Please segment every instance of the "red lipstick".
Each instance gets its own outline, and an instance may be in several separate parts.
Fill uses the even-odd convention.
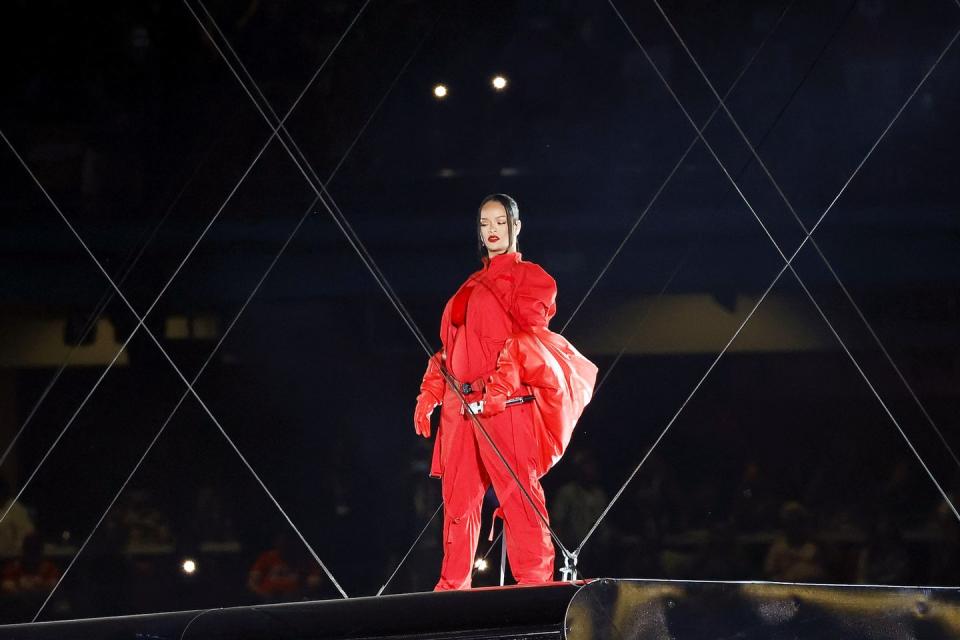
[[[493,243],[494,243],[498,242],[500,238],[496,235],[492,235],[488,237],[488,242]]]

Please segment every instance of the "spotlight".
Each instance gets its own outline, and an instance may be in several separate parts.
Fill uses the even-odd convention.
[[[488,563],[487,563],[486,559],[481,557],[476,560],[474,565],[475,569],[481,572],[485,571],[488,567]]]
[[[492,85],[495,90],[500,91],[504,90],[507,85],[507,79],[501,75],[496,75],[492,80]]]
[[[196,571],[197,567],[196,562],[192,559],[185,559],[182,563],[181,568],[184,573],[188,575],[192,575]]]
[[[448,90],[446,85],[440,84],[436,84],[433,90],[433,93],[436,98],[441,99],[445,98],[448,94]]]

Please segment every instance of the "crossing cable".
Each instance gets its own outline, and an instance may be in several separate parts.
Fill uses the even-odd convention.
[[[133,329],[79,405],[17,493],[0,518],[0,523],[4,520],[15,502],[19,500],[34,478],[113,366],[144,323],[140,321]],[[266,140],[218,209],[142,316],[144,320],[148,317],[225,208],[277,135],[275,130]],[[363,12],[370,0],[367,0],[304,87],[284,116],[283,121],[289,118],[311,86],[332,57]],[[20,156],[1,129],[0,136],[15,155]],[[21,164],[33,175],[28,166],[21,160]],[[34,175],[34,182],[40,183]]]
[[[710,125],[720,109],[719,103],[693,137],[683,153],[658,188],[603,267],[561,328],[560,333],[565,333],[570,324],[611,266],[674,176],[683,164],[690,153],[700,140],[700,136]],[[759,44],[750,58],[725,93],[725,98],[729,97],[746,74],[794,4],[796,0],[790,0],[783,8],[773,26]]]
[[[0,456],[0,468],[3,464],[66,369],[76,352],[96,326],[115,295],[111,287],[107,286],[83,330],[78,341],[71,347],[64,359],[34,404],[21,425]],[[208,158],[211,150],[222,139],[222,135],[209,145],[191,174],[166,209],[164,213],[134,256],[130,258],[131,251],[126,258],[118,284],[123,285],[163,225],[175,209],[187,189],[191,185]]]
[[[857,0],[849,4],[847,9],[812,61],[805,73],[762,136],[757,146],[761,146],[775,127],[842,26],[856,4]],[[768,34],[764,38],[748,62],[726,92],[723,98],[728,98],[737,84],[756,58],[794,3],[790,2],[783,10]],[[639,330],[637,326],[624,343],[613,363],[608,367],[594,390],[595,397],[600,388],[610,376]],[[652,304],[656,302],[665,292],[670,283],[688,258],[694,246],[691,246]],[[565,325],[569,325],[575,315],[606,270],[605,267]],[[712,119],[720,109],[719,103],[711,113],[710,117],[698,131],[704,132]],[[701,139],[696,134],[680,160],[680,164],[696,143]],[[752,161],[752,157],[738,170],[737,181],[741,178]],[[668,177],[667,182],[680,166],[679,162]],[[617,251],[607,264],[607,268],[616,256]]]
[[[812,60],[806,71],[761,137],[757,147],[761,146],[772,132],[782,117],[837,34],[856,5],[857,0],[853,0],[848,7],[830,34],[825,40],[818,53]],[[638,325],[625,342],[611,365],[607,369],[594,390],[594,397],[610,376],[631,342],[640,330]],[[656,304],[657,300],[662,296],[693,250],[692,246],[663,286],[652,304]],[[788,5],[770,32],[761,44],[747,66],[751,65],[757,54],[782,20],[788,9]],[[752,161],[751,157],[740,168],[737,175],[736,183],[742,177]],[[720,109],[719,102],[710,116],[715,115]],[[700,141],[699,135],[695,135],[692,144]],[[725,93],[725,98],[731,94],[733,86]],[[748,70],[744,68],[739,75],[738,80]],[[706,125],[700,128],[701,133],[705,131]]]
[[[417,326],[375,261],[331,196],[327,194],[330,202],[336,210],[337,214],[324,204],[337,225],[360,256],[365,265],[416,338],[421,344],[429,342]],[[202,1],[198,0],[198,4],[212,26],[223,42],[268,111],[277,119],[276,113],[213,16]],[[292,136],[286,129],[282,129],[299,156],[299,162],[292,154],[291,150],[284,144],[287,151],[303,174],[300,162],[309,170],[313,179],[327,192],[326,188],[370,122],[371,118],[364,125],[325,183],[320,179]],[[274,126],[260,108],[258,103],[229,61],[216,40],[190,5],[184,0],[184,3],[214,47],[224,59],[231,71],[270,126]],[[441,501],[434,513],[427,521],[389,577],[377,592],[378,597],[384,592],[442,509],[445,502]],[[424,34],[416,48],[394,80],[374,111],[379,109],[397,82],[446,12],[438,14],[432,25]],[[316,195],[315,203],[322,196],[308,176],[304,175]],[[430,345],[427,349],[428,357],[434,354]]]
[[[203,410],[215,425],[267,495],[300,538],[314,558],[334,584],[339,587],[332,575],[306,540],[249,462],[232,440],[215,416],[193,387],[150,329],[144,325],[143,317],[135,309],[85,241],[33,173],[18,152],[11,146],[12,151],[34,180],[37,185],[104,276],[110,282],[120,299],[135,317],[148,336],[199,404]],[[340,589],[342,594],[347,597],[345,593]]]
[[[384,583],[377,592],[376,596],[381,596],[390,583],[397,574],[412,552],[429,528],[432,523],[440,513],[445,503],[441,502],[433,514],[428,520],[414,540],[396,567]]]
[[[764,143],[792,102],[818,62],[842,27],[852,10],[856,6],[857,0],[855,0],[849,4],[847,9],[830,34],[826,39],[804,74],[761,137],[758,148]],[[636,327],[631,335],[625,342],[614,361],[606,370],[604,375],[598,383],[595,392],[595,396],[603,384],[608,379],[634,337],[639,331],[639,327]],[[692,252],[693,246],[692,245],[656,297],[659,299],[663,294]],[[741,167],[737,175],[737,182],[741,178],[752,161],[751,157]],[[719,103],[715,108],[713,115],[720,109]],[[776,28],[776,24],[767,36],[771,35]],[[694,142],[699,141],[699,136],[694,136]],[[725,97],[730,95],[729,89]],[[780,14],[782,19],[784,14]],[[701,132],[705,129],[701,127]]]
[[[791,272],[864,380],[869,388],[924,469],[956,517],[960,522],[960,514],[947,494],[917,450],[908,436],[852,352],[843,340],[807,286],[791,263],[788,263]],[[704,72],[701,66],[662,8],[658,0],[652,0],[714,95],[718,100],[726,115],[736,129],[806,235],[805,240],[809,240],[842,289],[847,291],[833,268],[812,237],[812,231],[807,228],[751,143]],[[741,191],[737,188],[739,194],[760,224],[773,245],[784,260],[788,260],[786,255]],[[848,294],[848,298],[855,308],[857,303]],[[734,179],[723,169],[729,180]],[[714,154],[716,161],[720,163],[719,158]]]
[[[283,254],[318,201],[316,196],[303,214],[260,279],[239,309],[192,380],[192,384],[195,385],[239,319]],[[184,392],[181,397],[118,490],[54,587],[41,607],[41,612],[65,576],[89,542],[134,476],[190,392]],[[335,177],[337,172],[358,142],[396,85],[399,79],[416,55],[426,38],[426,33],[420,43],[394,78],[381,98],[337,163],[327,180],[328,185]],[[347,596],[324,565],[320,564],[342,595]]]
[[[854,0],[823,45],[809,66],[807,71],[772,121],[761,139],[760,145],[773,130],[816,64],[835,36],[849,14],[856,5],[857,0]],[[739,81],[745,74],[769,39],[777,29],[793,4],[792,0],[783,10],[771,29],[758,46],[754,53],[723,97],[728,98]],[[613,362],[606,370],[594,391],[594,397],[601,387],[610,376],[631,343],[639,331],[639,326],[635,326],[634,330],[624,343]],[[691,244],[687,251],[664,284],[651,304],[655,304],[663,296],[675,277],[683,267],[693,251],[695,245]],[[711,113],[710,117],[703,126],[698,129],[699,133],[695,135],[680,162],[700,139],[700,134],[704,133],[711,120],[720,110],[719,103]],[[749,161],[738,170],[737,179],[741,178],[749,165]],[[593,285],[603,276],[602,272]],[[679,167],[679,163],[671,174]],[[641,314],[640,321],[645,317]]]
[[[658,188],[646,206],[613,253],[564,324],[561,333],[565,331],[617,257],[692,150],[700,140],[700,135],[694,135],[684,152]],[[793,6],[795,0],[791,0],[784,6],[776,20],[727,90],[724,97],[729,97],[746,74]],[[636,322],[634,329],[625,341],[615,358],[595,387],[593,397],[595,398],[622,358],[627,349],[639,331],[639,326],[646,314],[646,310]],[[685,265],[693,251],[695,245],[691,244],[652,302],[651,306],[657,303],[665,293],[678,273]],[[721,108],[717,104],[697,133],[702,134],[709,126]],[[503,535],[500,531],[484,556],[485,560]]]
[[[36,615],[40,614],[73,565],[79,557],[130,482],[189,394],[189,391],[185,391],[167,417],[156,434],[113,497],[93,528],[88,534],[85,540],[64,571],[40,608]],[[303,214],[265,271],[234,316],[192,380],[194,387],[197,382],[271,272],[307,218],[313,211],[319,198],[315,197]],[[392,91],[400,77],[419,50],[418,46],[389,86],[380,100],[341,157],[327,180],[328,184],[334,179],[338,170],[349,155]],[[343,596],[347,596],[322,561],[320,565]]]
[[[303,153],[281,120],[275,131],[278,136],[278,140],[287,152],[309,185],[363,261],[388,298],[420,342],[428,345],[427,350],[431,356],[434,352],[427,339],[416,324],[408,321],[412,317],[352,227]],[[199,16],[190,5],[189,0],[182,0],[184,4],[228,67],[269,127],[274,128],[273,122],[264,110],[268,110],[274,121],[279,119],[276,113],[211,14],[201,0],[196,1],[247,79],[247,83],[243,80],[237,70]],[[250,87],[258,94],[259,100],[252,93]]]
[[[845,11],[821,46],[818,52],[811,61],[806,70],[755,145],[758,151],[762,148],[779,123],[810,76],[836,37],[859,2],[859,0],[852,0]],[[754,161],[753,157],[749,156],[741,166],[736,175],[736,182],[740,181]],[[727,197],[732,190],[729,183],[719,206],[723,206]],[[721,108],[718,102],[717,109]]]
[[[610,267],[620,251],[671,179],[689,154],[720,109],[719,103],[691,140],[683,154],[656,192],[640,216],[604,267],[564,325],[564,329],[572,322],[573,318]],[[792,7],[795,2],[791,1],[785,5],[774,24],[758,45],[753,54],[726,91],[725,97],[729,97],[745,75]],[[643,319],[645,312],[638,320],[637,325],[625,341],[614,360],[598,382],[594,391],[594,398],[608,379],[639,331],[639,324]],[[694,250],[694,245],[691,245],[664,284],[651,304],[654,305],[665,293]],[[774,119],[763,138],[771,132],[805,80],[806,74]],[[808,70],[812,69],[843,23],[843,18],[828,38]],[[746,163],[738,172],[738,179],[748,167]],[[855,5],[855,1],[849,7],[844,20]]]
[[[811,244],[857,314],[897,375],[956,464],[960,469],[960,460],[909,383],[855,300],[814,238],[810,238]],[[750,141],[711,82],[685,42],[669,19],[658,1],[653,1],[704,80],[745,143],[751,151],[752,159],[756,160],[786,206],[803,231],[807,233],[807,227],[760,156],[756,148]]]
[[[314,183],[304,166],[310,167],[309,162],[299,160],[281,135],[279,140],[326,209],[377,282],[382,290],[429,357],[434,357],[435,352],[399,299],[396,295],[357,235],[353,234],[342,213],[322,181]],[[454,391],[474,425],[491,447],[529,503],[545,528],[567,558],[571,556],[569,551],[551,527],[545,514],[541,512],[500,449],[469,405],[457,382],[445,368],[441,366],[440,371],[447,383]],[[275,126],[222,50],[211,38],[215,47],[260,114],[276,135],[282,129],[292,141],[292,135],[286,130],[282,121]],[[188,0],[183,1],[209,38],[209,33],[198,16],[188,4]],[[256,83],[251,77],[251,84],[256,87]]]
[[[372,113],[339,160],[326,180],[326,185],[330,184],[349,155],[362,136],[373,119],[395,87],[400,78],[415,58],[426,41],[446,12],[442,11],[429,28],[425,31],[420,41],[377,104]],[[428,529],[443,507],[442,501],[409,547],[392,573],[378,591],[376,595],[382,595]],[[217,32],[223,40],[227,40],[217,24],[204,5],[200,3],[202,8]],[[348,222],[344,219],[345,225],[352,230]],[[234,57],[240,62],[239,58],[234,51]],[[245,75],[250,76],[244,67]],[[314,202],[318,202],[318,197]]]
[[[137,461],[100,516],[58,579],[52,590],[48,594],[32,620],[36,621],[99,528],[154,447],[183,403],[190,394],[188,389],[180,397],[178,401]],[[233,318],[191,381],[191,385],[195,385],[210,363],[267,277],[271,272],[294,236],[292,232],[243,304]],[[347,597],[327,567],[318,560],[321,567],[341,594]],[[296,225],[294,232],[300,228],[315,205],[315,200],[309,206]],[[290,523],[312,553],[314,553],[295,526]]]
[[[633,470],[573,553],[579,553],[596,530],[599,525],[622,495],[626,488],[655,449],[663,439],[692,398],[749,321],[769,293],[786,271],[789,265],[806,243],[809,234],[800,244],[764,291],[760,297],[677,410],[638,464]],[[960,34],[959,30],[945,47],[878,137],[874,142],[835,196],[821,214],[809,231],[813,234],[855,178],[920,89],[951,48]],[[608,0],[613,10],[624,25],[625,29],[640,49],[670,93],[675,96],[670,86],[614,3]]]
[[[118,351],[105,370],[34,470],[11,504],[19,498],[69,427],[139,328],[144,327],[148,335],[187,386],[189,392],[194,396],[251,473],[280,512],[297,534],[312,555],[344,597],[346,594],[278,502],[223,428],[149,329],[145,327],[144,318],[138,315],[117,285],[43,186],[4,133],[0,130],[0,135],[45,196],[108,280],[115,291],[138,320],[138,324]],[[149,308],[147,313],[152,310],[211,226],[259,159],[272,140],[272,135],[260,150],[255,158],[202,233]],[[345,32],[283,118],[289,117],[322,69],[330,59],[366,6],[365,3]],[[49,596],[37,614],[37,618],[49,600]],[[10,506],[0,518],[0,522],[10,510]]]

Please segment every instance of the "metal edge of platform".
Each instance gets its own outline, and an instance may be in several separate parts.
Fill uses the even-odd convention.
[[[597,579],[583,586],[570,600],[564,622],[565,640],[625,640],[631,638],[707,639],[736,637],[740,640],[759,640],[773,637],[808,638],[837,637],[868,640],[889,640],[907,638],[934,640],[960,638],[960,587],[861,585],[743,581],[696,581],[641,579]]]
[[[133,638],[156,640],[202,639],[263,640],[306,640],[311,638],[348,639],[428,636],[432,637],[487,638],[549,636],[559,638],[569,602],[582,584],[557,583],[544,586],[498,587],[458,591],[417,593],[302,602],[31,623],[0,626],[0,640],[129,640]]]

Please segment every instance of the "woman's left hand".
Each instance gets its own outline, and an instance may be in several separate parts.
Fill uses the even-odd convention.
[[[425,438],[430,438],[431,430],[430,418],[433,411],[439,404],[428,394],[422,393],[417,399],[414,415],[414,424],[416,433]]]
[[[492,417],[505,411],[507,398],[504,395],[493,392],[488,387],[484,392],[482,409],[479,415],[482,417]]]

